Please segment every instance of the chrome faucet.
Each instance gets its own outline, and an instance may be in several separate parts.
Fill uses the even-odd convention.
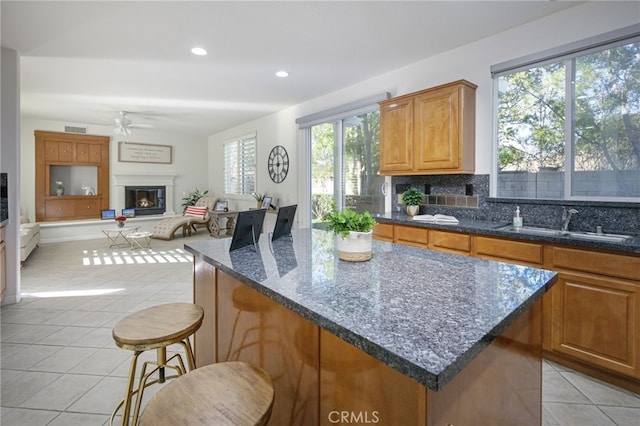
[[[579,212],[575,209],[570,209],[567,211],[566,207],[563,207],[563,211],[562,218],[563,221],[562,230],[563,233],[568,232],[568,230],[569,224],[573,216],[578,214]]]

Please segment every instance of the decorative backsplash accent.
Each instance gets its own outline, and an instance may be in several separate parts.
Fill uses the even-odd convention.
[[[477,209],[479,206],[479,199],[477,196],[455,195],[441,195],[426,195],[424,199],[425,206],[443,206],[463,208],[472,208]],[[402,193],[397,193],[398,198],[397,203],[402,205]]]
[[[562,224],[562,208],[575,208],[580,212],[571,222],[571,230],[595,231],[596,226],[601,226],[605,232],[640,235],[640,203],[635,203],[584,201],[489,198],[489,189],[490,179],[489,175],[434,175],[432,176],[392,176],[392,211],[402,211],[401,193],[409,187],[415,187],[425,192],[425,205],[421,206],[419,214],[442,214],[455,216],[459,219],[475,219],[511,223],[516,206],[520,206],[524,223],[526,225],[560,228]]]

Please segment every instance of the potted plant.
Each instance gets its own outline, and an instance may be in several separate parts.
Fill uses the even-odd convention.
[[[257,204],[257,208],[260,209],[262,208],[263,200],[267,195],[266,191],[265,193],[260,193],[256,192],[251,195],[256,199]]]
[[[372,229],[377,223],[368,211],[362,213],[358,213],[350,209],[345,209],[339,212],[334,205],[331,211],[323,215],[323,220],[328,222],[328,230],[333,231],[336,235],[336,242],[339,258],[348,261],[366,261],[371,259],[372,254],[371,250],[372,242]]]
[[[187,207],[191,206],[195,206],[198,200],[204,196],[208,193],[208,189],[203,192],[199,192],[201,191],[196,187],[194,191],[188,194],[184,197],[182,199],[183,201],[182,205],[183,209],[183,215]]]
[[[412,187],[405,191],[402,195],[402,201],[406,208],[408,216],[415,216],[419,210],[419,206],[423,204],[424,200],[424,194],[416,188]]]
[[[56,194],[59,196],[63,195],[65,190],[64,185],[62,181],[56,181],[55,184]]]

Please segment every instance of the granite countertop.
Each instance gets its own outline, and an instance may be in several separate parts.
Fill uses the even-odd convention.
[[[373,258],[366,262],[347,262],[337,259],[333,234],[323,230],[300,229],[293,231],[292,237],[271,242],[266,233],[261,236],[257,252],[250,246],[229,253],[230,239],[201,241],[184,244],[186,249],[198,258],[210,264],[429,388],[438,391],[545,293],[555,281],[557,274],[551,271],[479,259],[373,240]]]
[[[521,240],[553,243],[600,250],[617,251],[623,253],[631,253],[640,254],[640,236],[635,236],[629,241],[622,243],[618,243],[577,239],[561,235],[538,235],[502,230],[498,228],[509,225],[509,223],[483,220],[464,219],[460,219],[458,224],[440,224],[422,221],[414,220],[404,213],[385,213],[373,215],[377,222],[382,223],[387,223],[429,228],[464,232],[464,233],[502,237]]]

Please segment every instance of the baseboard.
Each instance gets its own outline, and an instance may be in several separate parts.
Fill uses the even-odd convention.
[[[61,221],[51,222],[39,222],[40,226],[40,244],[45,243],[53,243],[85,240],[96,239],[105,237],[101,230],[105,228],[116,228],[115,220],[101,220],[97,219],[95,220]],[[126,225],[140,226],[140,231],[151,232],[155,224],[166,216],[160,215],[150,216],[131,218],[127,220]]]

